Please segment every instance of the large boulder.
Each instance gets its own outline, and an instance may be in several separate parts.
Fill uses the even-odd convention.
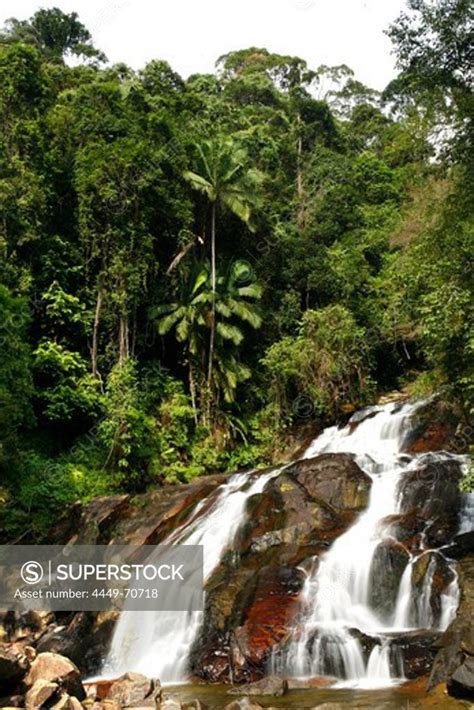
[[[24,681],[26,686],[30,688],[39,680],[50,681],[56,683],[69,694],[76,697],[81,700],[85,698],[86,694],[82,685],[80,672],[76,665],[69,659],[54,653],[40,653],[32,663],[29,671]]]
[[[400,513],[415,516],[424,523],[424,531],[427,545],[437,547],[449,543],[456,534],[459,526],[459,512],[461,505],[461,496],[459,485],[462,475],[459,461],[442,454],[427,454],[419,459],[416,467],[410,469],[404,473],[399,486]]]
[[[51,652],[67,657],[75,663],[84,675],[91,675],[98,674],[104,657],[107,652],[118,615],[117,611],[104,611],[99,613],[81,612],[74,615],[68,624],[57,626],[52,625],[38,640],[36,647],[37,653]]]
[[[320,500],[338,510],[352,510],[359,511],[367,506],[371,485],[371,478],[361,470],[349,454],[334,454],[328,453],[309,459],[303,459],[290,466],[287,471],[306,491],[313,500]]]
[[[382,618],[389,619],[395,609],[401,578],[410,559],[410,555],[404,546],[392,539],[387,538],[378,545],[373,556],[371,568],[370,605]]]
[[[139,707],[148,698],[157,702],[161,699],[161,686],[158,680],[153,680],[139,673],[128,672],[115,681],[111,686],[107,696],[107,700],[115,701],[121,707]]]

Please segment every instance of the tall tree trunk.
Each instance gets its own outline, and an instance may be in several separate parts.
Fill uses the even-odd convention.
[[[91,359],[92,373],[94,377],[100,378],[100,375],[98,371],[98,344],[99,330],[103,298],[102,284],[100,284],[98,290],[94,317],[92,346],[91,353]]]
[[[126,312],[122,311],[120,318],[119,329],[119,364],[122,365],[126,362],[129,356],[129,333],[128,320]]]
[[[216,314],[215,305],[216,307],[216,201],[212,205],[211,228],[211,276],[212,298],[211,325],[209,348],[208,371],[207,380],[209,391],[211,388],[213,369],[213,362],[214,358]]]
[[[296,174],[298,204],[297,217],[297,222],[299,226],[302,226],[304,221],[304,190],[302,170],[302,166],[303,148],[301,130],[301,117],[298,112],[297,121],[298,132],[297,149],[297,176]]]
[[[212,418],[213,401],[212,382],[214,359],[216,322],[216,217],[217,205],[214,201],[212,204],[211,223],[211,281],[212,295],[211,318],[211,327],[209,345],[208,366],[205,409],[206,413],[206,426],[210,425]]]
[[[189,383],[190,391],[193,413],[193,417],[196,427],[198,424],[198,419],[196,399],[196,386],[192,361],[190,355],[188,360],[189,374]]]

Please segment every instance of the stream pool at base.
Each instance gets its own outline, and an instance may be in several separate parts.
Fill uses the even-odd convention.
[[[442,710],[462,710],[474,707],[474,703],[450,698],[442,686],[429,694],[415,689],[417,688],[402,686],[377,690],[319,689],[292,690],[281,697],[253,697],[252,699],[264,708],[274,708],[280,710],[300,710],[316,708],[324,704],[324,710],[341,710],[348,708],[379,710],[420,710],[431,708]],[[205,703],[209,710],[223,710],[227,704],[240,696],[228,694],[229,686],[182,685],[164,688],[164,697],[177,699],[182,703],[197,699]]]

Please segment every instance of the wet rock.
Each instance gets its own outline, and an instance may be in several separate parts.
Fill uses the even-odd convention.
[[[416,512],[402,514],[396,514],[388,516],[381,521],[381,525],[388,536],[395,538],[398,542],[402,543],[412,552],[419,551],[422,540],[421,534],[424,530],[427,522],[417,516]]]
[[[303,574],[294,568],[270,566],[260,570],[254,594],[245,611],[245,620],[242,625],[234,629],[234,652],[233,675],[236,682],[252,677],[250,669],[263,668],[269,658],[272,648],[288,636],[292,627],[295,609],[304,580]],[[238,656],[237,649],[240,653],[240,663]]]
[[[288,688],[287,682],[279,676],[270,675],[256,682],[233,688],[227,692],[230,694],[266,696],[264,695],[281,696],[286,692]]]
[[[447,684],[448,692],[451,696],[470,700],[474,699],[474,657],[467,657],[461,666],[458,667],[449,679]]]
[[[81,700],[87,696],[82,685],[80,673],[77,667],[71,660],[57,654],[51,653],[41,653],[36,658],[31,665],[30,669],[25,679],[25,685],[30,688],[40,679],[58,683],[65,691]]]
[[[300,594],[310,562],[316,565],[318,555],[326,551],[332,541],[348,527],[367,498],[372,480],[361,471],[349,455],[331,454],[296,463],[269,481],[263,493],[248,499],[247,517],[234,542],[207,583],[204,630],[191,653],[191,673],[208,681],[246,683],[259,680],[265,675],[267,662],[274,649],[284,642],[291,632]],[[349,509],[337,508],[347,504]]]
[[[441,636],[441,633],[433,632],[433,633],[422,630],[418,631],[408,632],[393,639],[391,646],[394,650],[398,649],[403,662],[403,672],[405,677],[409,680],[413,680],[420,677],[426,677],[430,673],[437,650],[436,646]]]
[[[313,500],[321,500],[339,510],[359,510],[367,506],[371,485],[371,478],[361,470],[349,454],[324,454],[311,459],[304,459],[290,466],[287,470],[306,491]]]
[[[43,707],[44,704],[56,693],[59,688],[59,684],[43,679],[38,679],[28,691],[25,697],[25,704],[26,710],[37,710]]]
[[[161,689],[159,681],[154,681],[141,674],[130,672],[125,674],[115,681],[111,686],[106,699],[117,702],[121,707],[128,707],[139,706],[143,701],[151,696],[155,699],[160,697]]]
[[[182,710],[182,704],[177,701],[172,699],[168,699],[163,702],[161,702],[159,706],[159,710]]]
[[[473,628],[474,608],[474,554],[459,560],[457,568],[461,593],[460,604],[455,618],[436,645],[439,650],[435,659],[428,683],[428,689],[432,689],[441,683],[446,682],[463,663],[467,654],[471,655],[474,648]]]
[[[402,513],[414,513],[429,526],[427,532],[436,545],[444,544],[450,541],[457,531],[458,525],[458,518],[461,502],[459,483],[462,475],[459,462],[453,459],[447,459],[442,455],[428,454],[420,459],[418,467],[405,472],[400,483],[400,509]]]
[[[50,532],[48,538],[58,544],[64,544],[71,542],[78,544],[102,544],[108,541],[108,533],[120,518],[126,517],[129,507],[129,495],[113,495],[111,496],[100,496],[93,499],[86,505],[76,504],[70,508],[64,516]]]
[[[410,559],[410,555],[404,546],[392,539],[386,539],[377,546],[373,557],[371,571],[370,604],[383,618],[388,618],[394,611],[399,589],[401,578]]]
[[[153,545],[159,543],[163,539],[192,513],[195,508],[204,498],[209,497],[201,511],[205,515],[206,507],[212,504],[212,494],[226,479],[225,475],[201,477],[189,484],[179,486],[167,485],[138,496],[134,500],[134,504],[129,513],[114,526],[110,541],[116,544],[147,545]]]
[[[435,551],[422,554],[412,565],[412,592],[413,604],[418,613],[417,624],[434,627],[440,622],[442,610],[442,594],[446,592],[448,587],[454,579],[455,575],[449,563],[443,555]]]
[[[453,406],[438,398],[430,400],[412,414],[412,426],[407,433],[403,446],[403,451],[414,454],[444,450],[462,453],[466,445],[456,435],[460,420],[460,415]]]
[[[473,552],[474,552],[474,530],[455,536],[450,546],[445,551],[446,556],[455,559],[459,559]]]

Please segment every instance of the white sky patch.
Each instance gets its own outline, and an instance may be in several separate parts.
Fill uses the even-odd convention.
[[[217,57],[230,51],[251,46],[264,47],[273,52],[298,56],[306,60],[312,69],[321,64],[347,64],[355,71],[357,78],[374,88],[381,89],[396,75],[390,40],[383,32],[405,7],[404,0],[55,0],[2,0],[0,8],[0,24],[12,16],[25,20],[41,7],[59,7],[65,12],[76,11],[93,36],[95,45],[105,52],[111,62],[123,61],[134,68],[140,68],[151,59],[166,59],[184,78],[193,73],[212,73]]]

